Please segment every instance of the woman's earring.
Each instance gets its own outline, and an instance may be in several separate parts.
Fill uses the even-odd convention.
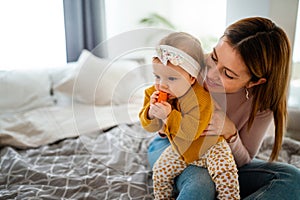
[[[249,90],[248,92],[247,88],[245,88],[246,96],[247,101],[249,98]]]

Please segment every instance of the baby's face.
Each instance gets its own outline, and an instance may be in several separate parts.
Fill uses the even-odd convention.
[[[155,87],[157,90],[166,92],[169,94],[168,99],[177,97],[178,98],[182,96],[190,89],[191,85],[195,83],[195,78],[191,77],[189,73],[188,73],[183,69],[179,66],[176,66],[168,62],[167,66],[163,65],[158,59],[154,59],[152,65],[153,69],[153,73],[155,77]]]

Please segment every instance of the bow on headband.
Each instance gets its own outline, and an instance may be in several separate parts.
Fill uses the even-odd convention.
[[[198,62],[195,61],[191,56],[180,50],[171,46],[165,45],[160,45],[156,48],[157,58],[166,66],[168,61],[172,64],[176,66],[179,66],[185,70],[194,77],[198,77],[199,72],[201,68],[201,67]]]

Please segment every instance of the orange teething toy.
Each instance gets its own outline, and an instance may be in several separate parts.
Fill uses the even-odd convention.
[[[167,101],[167,93],[165,92],[160,91],[158,97],[157,102],[166,101]]]

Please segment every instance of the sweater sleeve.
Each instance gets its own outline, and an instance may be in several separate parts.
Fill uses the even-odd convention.
[[[258,113],[253,122],[253,124],[249,130],[248,129],[248,124],[246,123],[245,122],[244,126],[239,128],[239,134],[237,138],[234,142],[229,144],[231,148],[237,164],[240,167],[248,163],[256,156],[264,138],[265,134],[266,134],[268,129],[271,124],[273,119],[272,112],[268,110],[269,111],[260,112]]]
[[[165,124],[165,128],[164,130],[167,135],[172,135],[178,137],[187,141],[193,141],[198,138],[199,138],[203,131],[206,129],[211,117],[212,113],[213,106],[211,98],[208,92],[204,91],[202,87],[198,86],[194,86],[186,95],[182,97],[178,100],[180,109],[179,110],[175,109],[172,110],[168,117],[167,123]]]

